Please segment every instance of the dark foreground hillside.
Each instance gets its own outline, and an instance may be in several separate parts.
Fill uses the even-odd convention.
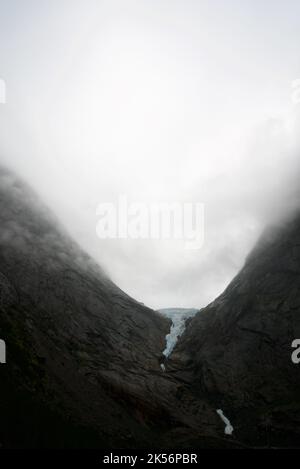
[[[218,299],[191,319],[171,358],[165,362],[166,372],[160,368],[166,335],[170,327],[169,320],[127,296],[104,273],[70,238],[60,227],[49,211],[40,204],[32,191],[9,171],[0,168],[0,338],[7,342],[7,364],[0,364],[0,443],[2,447],[59,447],[94,448],[189,447],[300,446],[300,369],[291,362],[291,342],[300,336],[300,217],[295,218],[280,229],[270,231],[258,244],[240,273]],[[224,435],[224,424],[215,409],[222,409],[234,428],[232,435]]]
[[[300,216],[295,216],[280,227],[267,230],[253,251],[249,256],[244,267],[221,296],[191,320],[173,355],[175,375],[184,377],[191,392],[203,398],[208,397],[213,406],[222,408],[234,426],[234,434],[241,440],[251,445],[264,446],[300,446],[300,365],[293,364],[291,357],[293,340],[300,337]]]
[[[5,446],[63,446],[140,445],[149,439],[156,439],[149,427],[139,424],[144,414],[156,419],[157,405],[154,389],[151,393],[147,388],[155,387],[155,373],[162,373],[159,364],[160,355],[169,326],[169,321],[130,298],[112,283],[95,263],[58,227],[55,219],[36,199],[35,194],[9,172],[2,169],[0,175],[0,336],[7,343],[7,364],[0,366],[0,402],[1,426],[0,443]],[[147,374],[147,387],[144,383]]]

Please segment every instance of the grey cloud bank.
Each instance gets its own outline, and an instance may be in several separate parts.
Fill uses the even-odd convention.
[[[242,265],[246,255],[265,226],[281,218],[299,206],[299,104],[290,85],[300,76],[298,17],[300,13],[300,5],[295,1],[282,2],[229,2],[164,1],[156,3],[128,1],[125,8],[121,1],[66,1],[24,2],[14,0],[0,4],[0,74],[7,86],[7,103],[0,106],[0,161],[14,169],[34,187],[77,241],[104,267],[119,286],[134,297],[152,307],[202,307],[220,293]],[[108,202],[116,203],[120,194],[127,194],[130,199],[149,204],[169,200],[205,204],[205,243],[199,251],[187,251],[178,240],[99,240],[96,233],[98,204]]]

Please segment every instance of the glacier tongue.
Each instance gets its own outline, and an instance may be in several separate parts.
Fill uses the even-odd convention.
[[[167,358],[170,356],[179,338],[183,333],[185,329],[185,323],[187,319],[194,316],[199,310],[195,309],[177,308],[168,308],[159,310],[160,313],[171,319],[172,323],[171,328],[169,333],[166,337],[166,346],[162,354]]]

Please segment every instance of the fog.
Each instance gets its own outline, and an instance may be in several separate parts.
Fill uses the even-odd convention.
[[[175,307],[200,308],[216,297],[242,266],[246,256],[265,226],[281,218],[299,205],[299,122],[300,32],[298,23],[300,5],[298,1],[218,0],[107,0],[26,0],[0,1],[0,76],[6,85],[6,104],[0,104],[0,162],[14,169],[31,185],[56,214],[72,236],[96,259],[123,290],[152,308]],[[121,193],[134,202],[186,202],[203,203],[205,208],[204,243],[201,249],[188,250],[180,240],[120,239],[99,239],[96,234],[97,208],[100,203],[116,202]]]

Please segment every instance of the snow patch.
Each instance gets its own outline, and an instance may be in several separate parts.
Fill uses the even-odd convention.
[[[224,414],[222,410],[220,409],[215,410],[225,424],[225,427],[224,432],[226,435],[230,435],[233,433],[234,429],[229,420]]]

